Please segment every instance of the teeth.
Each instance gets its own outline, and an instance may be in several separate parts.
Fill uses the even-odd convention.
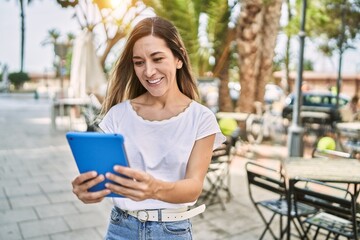
[[[155,84],[161,81],[161,78],[158,79],[150,80],[147,81],[151,84]]]

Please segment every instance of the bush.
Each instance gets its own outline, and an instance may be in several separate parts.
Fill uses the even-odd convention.
[[[19,89],[26,81],[30,80],[30,78],[27,73],[23,72],[12,72],[14,73],[10,73],[8,77],[10,81],[15,87],[15,89]]]

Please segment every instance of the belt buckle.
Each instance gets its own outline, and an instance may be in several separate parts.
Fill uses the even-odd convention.
[[[137,214],[136,216],[140,222],[144,222],[148,221],[149,217],[149,212],[148,214],[147,210],[139,210],[138,212],[137,210]],[[140,216],[140,212],[141,214],[143,211],[144,215]]]

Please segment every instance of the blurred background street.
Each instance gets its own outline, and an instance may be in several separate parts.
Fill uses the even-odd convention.
[[[50,117],[50,104],[49,99],[34,99],[33,94],[0,94],[0,130],[1,134],[0,149],[0,239],[8,240],[33,239],[70,239],[74,240],[83,239],[102,239],[107,225],[110,211],[112,204],[107,199],[100,204],[86,205],[80,202],[71,191],[71,181],[77,174],[76,166],[65,138],[68,124],[65,117],[56,130],[52,129]],[[193,219],[195,239],[257,239],[264,226],[251,204],[247,191],[247,183],[245,177],[244,165],[249,159],[245,158],[243,154],[270,165],[278,165],[280,158],[286,155],[286,148],[282,146],[274,146],[266,145],[242,145],[238,150],[239,155],[234,158],[231,167],[231,191],[233,195],[230,201],[226,203],[226,210],[222,209],[219,203],[209,206],[204,214]],[[80,118],[73,127],[84,129],[84,122]]]

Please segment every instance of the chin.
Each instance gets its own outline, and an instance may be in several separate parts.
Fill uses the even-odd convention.
[[[155,91],[157,92],[152,91],[148,91],[151,96],[156,97],[161,97],[165,95],[165,93],[163,92],[159,92]]]

